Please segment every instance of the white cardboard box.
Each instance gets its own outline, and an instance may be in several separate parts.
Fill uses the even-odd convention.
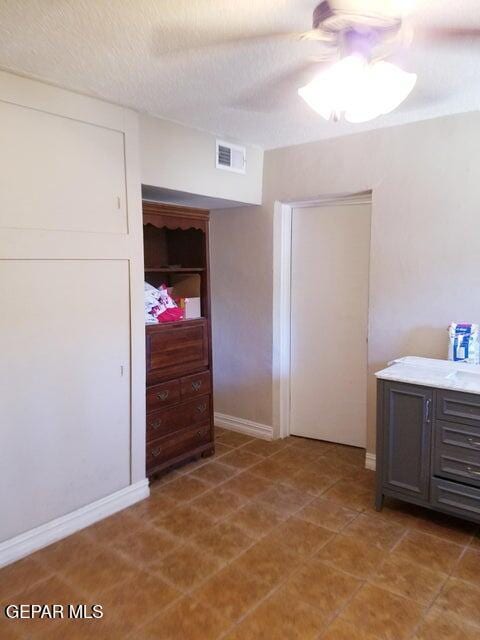
[[[184,319],[193,319],[201,317],[201,301],[200,297],[192,297],[188,298],[184,298]]]

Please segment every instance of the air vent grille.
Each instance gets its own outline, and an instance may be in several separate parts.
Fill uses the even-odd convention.
[[[216,145],[216,168],[244,174],[246,171],[246,151],[245,147],[240,146],[229,143],[223,141],[217,140]]]

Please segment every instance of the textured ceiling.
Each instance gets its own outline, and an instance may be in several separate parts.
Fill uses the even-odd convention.
[[[319,44],[281,38],[250,38],[266,32],[303,31],[310,28],[314,0],[0,0],[0,67],[49,81],[58,85],[99,97],[229,138],[270,148],[328,138],[363,130],[478,109],[480,104],[480,38],[458,44],[426,45],[417,40],[403,59],[404,67],[419,74],[415,91],[398,111],[367,125],[351,125],[325,122],[305,105],[295,92],[306,78],[296,72],[318,49]],[[480,27],[480,0],[381,0],[382,7],[389,3],[413,5],[412,23],[418,26]],[[360,8],[379,0],[339,0]]]

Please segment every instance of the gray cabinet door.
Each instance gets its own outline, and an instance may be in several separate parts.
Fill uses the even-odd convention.
[[[433,402],[433,390],[425,387],[393,382],[387,382],[384,388],[384,413],[383,472],[383,486],[396,493],[410,496],[420,499],[427,500],[429,496],[431,429]]]

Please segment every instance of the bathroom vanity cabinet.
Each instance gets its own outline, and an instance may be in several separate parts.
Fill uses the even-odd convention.
[[[385,496],[393,497],[480,523],[480,394],[405,382],[400,380],[382,379],[381,375],[389,370],[378,374],[377,457],[377,478],[376,507],[380,511]]]

